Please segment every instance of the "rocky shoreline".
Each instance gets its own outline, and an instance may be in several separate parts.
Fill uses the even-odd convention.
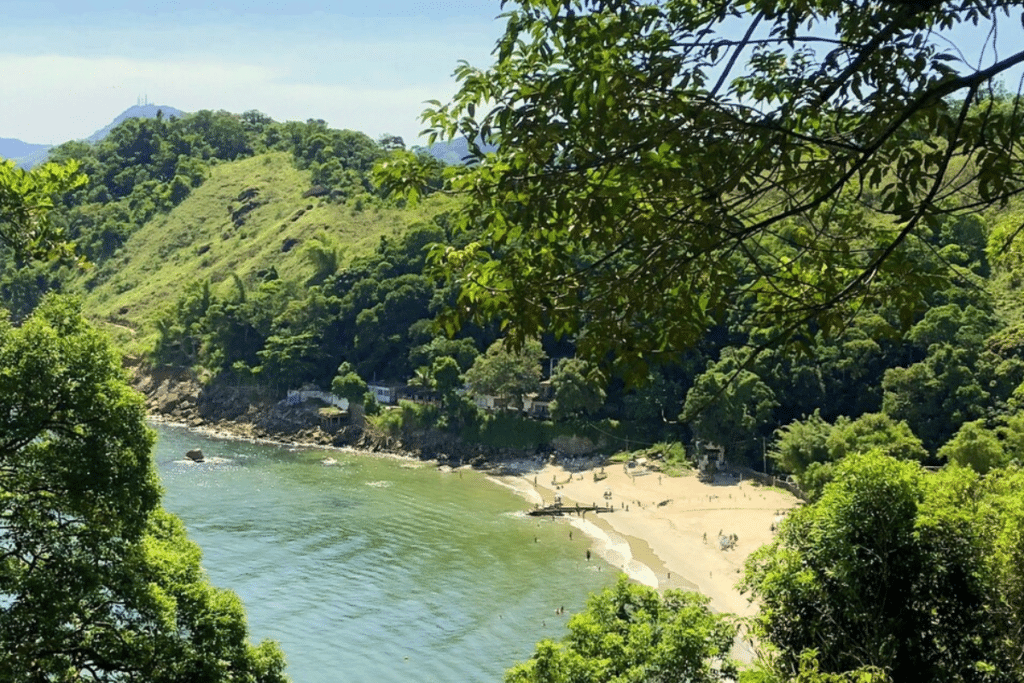
[[[158,370],[134,368],[133,385],[144,397],[150,417],[155,421],[179,424],[213,434],[248,440],[330,448],[353,448],[370,452],[391,454],[455,466],[466,465],[485,468],[536,456],[535,452],[465,443],[455,436],[436,430],[419,431],[397,437],[376,431],[364,424],[325,425],[316,406],[308,403],[291,406],[275,399],[272,393],[257,387],[219,383],[203,384],[187,370]]]

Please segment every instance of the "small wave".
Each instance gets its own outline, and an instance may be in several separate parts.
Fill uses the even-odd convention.
[[[383,480],[378,481],[368,482],[367,481],[366,486],[378,488],[388,488],[392,486],[394,482]]]
[[[659,583],[654,571],[649,567],[633,557],[629,543],[627,539],[613,532],[608,532],[590,521],[580,518],[571,518],[570,523],[593,540],[594,550],[596,554],[604,560],[622,571],[633,580],[653,588],[657,588]]]
[[[185,458],[172,461],[176,464],[181,465],[212,465],[235,464],[233,459],[215,456],[206,456],[202,461],[195,461]]]
[[[659,584],[656,574],[650,567],[632,558],[624,569],[625,573],[637,582],[653,588],[658,588]]]
[[[543,505],[544,501],[541,495],[528,484],[518,485],[515,481],[511,481],[497,477],[489,476],[487,479],[497,484],[512,491],[523,498],[529,503],[535,505]]]

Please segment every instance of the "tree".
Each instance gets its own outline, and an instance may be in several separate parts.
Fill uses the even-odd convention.
[[[541,376],[541,363],[545,355],[539,342],[529,339],[520,350],[510,349],[502,339],[491,344],[484,355],[477,357],[472,366],[465,374],[465,380],[471,392],[476,395],[491,395],[508,401],[510,406],[518,408],[522,406],[522,400],[525,395],[538,390]]]
[[[827,438],[826,445],[832,460],[840,460],[851,454],[878,451],[888,456],[901,460],[923,461],[929,456],[920,440],[911,430],[906,422],[896,421],[887,415],[879,413],[868,413],[853,419],[839,418]]]
[[[318,235],[308,240],[303,247],[303,257],[314,267],[314,272],[307,283],[311,284],[321,284],[338,270],[341,251],[338,247],[332,244],[326,235]]]
[[[833,459],[827,445],[828,439],[834,427],[820,417],[820,412],[816,410],[813,414],[802,420],[795,421],[775,431],[775,441],[769,454],[784,471],[800,476],[813,463],[827,462]]]
[[[548,640],[540,642],[532,659],[509,670],[505,678],[506,683],[594,683],[638,681],[653,681],[697,683],[734,680],[738,669],[728,656],[736,630],[729,617],[712,613],[707,607],[707,597],[669,589],[662,595],[645,586],[630,584],[624,576],[615,585],[590,598],[585,611],[573,617],[568,624],[569,633],[559,645]]]
[[[409,353],[409,360],[412,367],[430,367],[438,357],[450,357],[456,359],[461,373],[469,369],[479,354],[471,338],[449,339],[442,336],[433,336],[428,343],[412,348]]]
[[[772,454],[786,470],[795,474],[802,491],[810,502],[819,499],[826,484],[837,476],[836,463],[853,454],[877,452],[899,460],[925,461],[928,455],[921,442],[904,421],[897,422],[883,413],[866,413],[852,420],[842,415],[833,426],[825,422],[816,413],[804,421],[794,423],[775,432],[778,438]]]
[[[606,398],[604,376],[596,366],[582,359],[570,358],[560,362],[551,376],[551,384],[554,391],[554,399],[551,405],[552,416],[557,422],[576,416],[592,414],[603,406]]]
[[[709,364],[707,371],[698,377],[686,397],[679,419],[690,424],[695,436],[702,441],[709,441],[725,448],[727,453],[743,456],[753,451],[755,446],[760,446],[760,438],[776,404],[774,394],[755,373],[742,368],[742,354],[734,353],[724,356],[719,361]]]
[[[344,361],[339,367],[331,385],[332,392],[340,397],[348,400],[350,404],[358,404],[363,403],[364,397],[368,391],[367,384],[354,370],[350,363]]]
[[[378,137],[376,142],[383,150],[388,151],[405,150],[406,146],[402,137],[386,133]]]
[[[201,569],[199,549],[187,540],[180,522],[160,508],[160,489],[150,454],[154,436],[146,426],[143,399],[128,387],[119,360],[103,336],[85,322],[75,302],[49,296],[19,328],[0,320],[0,658],[0,680],[180,682],[283,682],[283,656],[274,644],[249,645],[243,609],[236,596],[209,586]]]
[[[283,330],[266,338],[263,349],[256,353],[261,362],[257,369],[264,381],[277,385],[284,384],[295,386],[308,380],[318,366],[324,352],[319,343],[318,335],[313,331],[303,331],[296,334]]]
[[[580,356],[634,367],[693,345],[729,315],[768,332],[766,342],[842,328],[853,313],[887,301],[905,324],[948,272],[945,265],[921,267],[907,248],[946,219],[1000,203],[1024,190],[1020,101],[992,84],[1024,60],[1024,51],[993,49],[1014,3],[979,0],[968,2],[811,2],[650,0],[516,0],[510,3],[492,67],[481,69],[462,63],[455,72],[461,87],[449,103],[434,102],[423,116],[433,139],[467,138],[472,162],[449,179],[448,190],[468,198],[461,220],[478,237],[463,248],[438,248],[439,264],[461,288],[447,323],[500,319],[519,340],[546,330],[575,338]],[[973,55],[959,51],[952,32],[974,28],[985,50]]]
[[[645,380],[622,398],[625,414],[630,419],[642,423],[646,428],[664,430],[670,423],[666,416],[677,414],[685,395],[684,384],[673,378],[669,378],[661,369],[653,369],[648,375]]]
[[[785,471],[794,473],[807,500],[816,502],[820,497],[825,484],[837,477],[836,464],[851,455],[871,452],[878,453],[900,460],[925,461],[929,456],[920,438],[916,437],[905,422],[897,422],[882,413],[866,413],[853,420],[842,415],[834,425],[829,425],[816,413],[805,420],[792,423],[775,431],[776,439],[771,455]]]
[[[1024,412],[1017,412],[1004,416],[995,430],[1000,439],[1000,443],[1009,459],[1016,460],[1018,465],[1024,464]]]
[[[977,349],[937,343],[931,347],[929,354],[924,360],[904,368],[900,367],[888,369],[883,378],[883,412],[896,420],[905,421],[921,440],[927,450],[933,453],[947,441],[963,423],[981,417],[992,400],[992,391],[998,383],[985,381],[990,377],[983,362],[987,354],[979,354]]]
[[[54,207],[54,195],[72,190],[85,184],[86,178],[78,172],[78,165],[73,159],[63,164],[48,163],[27,172],[14,166],[14,161],[0,161],[0,243],[10,249],[18,259],[36,259],[71,258],[74,249],[61,230],[55,227],[49,219],[48,212]]]
[[[986,474],[992,469],[1005,465],[1008,458],[1005,450],[994,432],[986,428],[984,419],[963,424],[950,441],[943,445],[938,452],[938,457],[956,466],[969,467],[980,474]]]
[[[431,387],[439,393],[444,401],[451,400],[462,385],[462,374],[457,360],[449,356],[437,356],[430,367]]]
[[[917,463],[896,460],[874,452],[850,456],[836,466],[837,474],[816,503],[791,513],[773,543],[755,552],[748,561],[742,587],[762,604],[756,623],[759,634],[773,649],[775,668],[784,678],[795,672],[810,651],[815,651],[822,673],[840,673],[870,667],[887,672],[893,680],[966,681],[1020,681],[1024,606],[1019,567],[1013,565],[1024,547],[1024,513],[1019,496],[1010,492],[1022,473],[1005,471],[988,482],[966,468],[950,468],[937,475],[926,475]]]

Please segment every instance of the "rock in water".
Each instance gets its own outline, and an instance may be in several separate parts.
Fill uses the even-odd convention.
[[[204,462],[204,457],[203,453],[201,449],[194,449],[190,450],[186,453],[186,457],[195,462]]]

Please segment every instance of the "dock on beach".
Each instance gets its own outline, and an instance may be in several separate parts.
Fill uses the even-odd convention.
[[[556,503],[528,511],[528,514],[532,516],[559,516],[571,514],[584,515],[588,512],[603,513],[614,512],[615,508],[610,506],[586,505],[564,505],[560,503]]]

